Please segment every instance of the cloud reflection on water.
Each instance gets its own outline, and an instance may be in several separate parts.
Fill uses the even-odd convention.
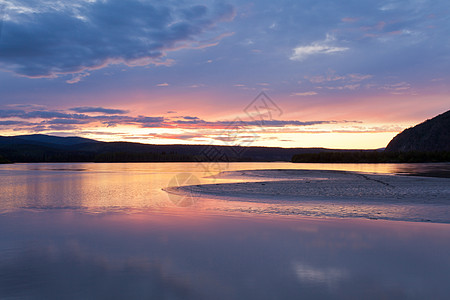
[[[277,217],[223,216],[198,213],[179,214],[143,213],[128,214],[118,213],[89,214],[64,210],[47,210],[36,212],[29,211],[4,214],[0,219],[0,298],[47,299],[146,299],[150,298],[165,299],[349,299],[403,299],[423,299],[432,294],[434,299],[444,299],[450,292],[447,282],[449,276],[450,228],[447,224],[433,224],[401,222]]]

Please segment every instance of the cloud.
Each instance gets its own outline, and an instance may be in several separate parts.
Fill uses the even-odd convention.
[[[0,118],[6,118],[15,117],[17,116],[26,113],[22,110],[17,110],[11,109],[13,110],[0,110]]]
[[[379,89],[388,91],[392,94],[396,95],[411,94],[415,94],[416,92],[412,90],[411,84],[410,84],[406,82],[401,82],[397,83],[392,83],[386,84],[380,87],[379,88]]]
[[[192,88],[198,88],[203,87],[206,85],[202,84],[194,84],[187,87]]]
[[[355,90],[359,88],[360,86],[360,84],[350,84],[352,85],[335,86],[329,86],[325,87],[326,89],[331,90]]]
[[[374,76],[367,74],[348,74],[347,77],[352,81],[361,81],[372,78]]]
[[[75,83],[89,75],[88,71],[99,69],[112,64],[124,64],[130,66],[137,66],[167,64],[172,62],[165,59],[167,52],[187,48],[203,47],[225,36],[217,27],[219,23],[232,20],[234,16],[234,8],[229,4],[218,3],[209,7],[202,5],[192,5],[168,2],[153,2],[134,0],[123,1],[119,0],[93,1],[76,0],[72,1],[60,1],[51,5],[45,1],[26,2],[14,0],[7,4],[8,17],[3,21],[2,40],[0,47],[0,67],[22,76],[55,78],[63,74],[74,74],[74,77],[66,82]]]
[[[1,38],[3,23],[4,19],[5,5],[4,3],[0,3],[0,36]]]
[[[349,48],[345,47],[341,47],[330,45],[336,40],[332,35],[327,35],[326,39],[322,41],[318,41],[306,46],[299,46],[293,49],[293,53],[290,59],[297,61],[302,61],[306,60],[310,56],[320,54],[332,54],[349,50]]]
[[[158,87],[166,87],[170,85],[167,83],[161,83],[159,84],[155,85]]]
[[[86,115],[76,114],[68,114],[63,112],[55,111],[37,110],[28,112],[23,110],[0,110],[0,118],[9,118],[32,119],[38,118],[45,119],[58,118],[71,119],[83,119],[90,118]]]
[[[46,119],[54,118],[81,119],[85,119],[89,118],[89,116],[82,114],[70,114],[62,112],[56,111],[50,111],[38,110],[40,111],[35,111],[27,112],[23,114],[16,116],[18,117],[26,119],[32,119],[39,118]]]
[[[58,124],[59,125],[71,125],[86,124],[90,122],[91,121],[84,119],[86,120],[68,119],[51,119],[53,120],[45,121],[45,123],[54,125]]]
[[[305,92],[293,93],[290,95],[294,96],[312,96],[317,95],[317,92],[311,91],[307,91],[309,92]]]
[[[400,91],[407,90],[411,88],[411,86],[409,83],[405,82],[401,82],[397,83],[387,84],[385,86],[381,87],[382,89],[389,90]]]
[[[96,128],[101,128],[121,126],[133,126],[141,128],[156,128],[196,130],[230,130],[230,128],[255,130],[261,130],[261,121],[257,120],[241,121],[238,123],[230,121],[207,121],[195,116],[176,116],[169,118],[158,116],[147,116],[141,115],[137,116],[113,114],[95,115],[91,115],[85,114],[91,112],[105,112],[114,111],[114,109],[81,107],[68,109],[72,111],[87,112],[74,114],[61,111],[45,110],[36,110],[32,111],[20,110],[0,110],[0,124],[5,127],[14,126],[14,130],[25,131],[36,131],[43,132],[51,130],[56,131],[63,131],[86,130]],[[336,124],[357,123],[357,121],[316,120],[310,121],[288,120],[266,120],[264,123],[264,131],[270,128],[299,127],[317,125]],[[28,122],[31,118],[34,122]]]
[[[71,80],[66,80],[66,83],[73,84],[80,82],[83,78],[88,76],[91,74],[87,72],[82,72],[84,73],[79,73],[74,75]]]
[[[361,86],[361,82],[365,81],[372,78],[372,75],[366,74],[353,73],[342,75],[338,74],[333,70],[329,69],[326,73],[326,75],[308,76],[303,77],[314,85],[315,90],[316,89],[341,90],[358,90]],[[295,93],[291,96],[311,96],[307,93],[314,93],[312,92],[305,93]],[[322,84],[318,87],[317,84]]]
[[[162,124],[165,120],[165,118],[163,117],[152,117],[140,116],[131,120],[130,119],[130,123],[134,123],[139,125],[144,128],[162,127],[163,126]]]
[[[195,132],[197,133],[179,134],[165,133],[163,134],[153,133],[139,136],[135,135],[129,135],[123,136],[124,139],[135,140],[136,138],[147,139],[165,139],[186,140],[197,140],[202,139],[210,137],[201,133]]]
[[[75,126],[77,124],[52,124],[46,127],[41,125],[34,128],[34,131],[38,132],[39,131],[46,131],[50,130],[57,131],[72,131],[77,129],[79,127]]]
[[[180,128],[190,129],[199,128],[224,129],[228,129],[231,127],[261,127],[261,121],[240,121],[239,123],[227,121],[207,121],[197,118],[198,119],[186,120],[174,120],[165,124]],[[332,124],[349,123],[353,123],[357,121],[349,121],[345,120],[341,121],[331,120],[318,120],[310,121],[288,120],[264,120],[264,127],[275,127],[298,126],[306,126],[317,125]]]
[[[26,124],[26,122],[20,121],[13,121],[10,120],[6,121],[0,121],[0,126],[5,126],[18,125],[22,125]]]
[[[129,112],[128,110],[114,109],[105,108],[101,107],[74,107],[76,108],[72,108],[69,110],[74,111],[80,113],[94,113],[113,114],[125,114]]]
[[[344,17],[346,18],[342,18],[341,21],[345,23],[353,23],[358,21],[360,19],[358,18]]]
[[[200,118],[193,116],[184,116],[183,119],[190,120],[197,120]]]
[[[62,111],[42,110],[29,111],[21,110],[0,110],[0,121],[6,126],[17,124],[23,126],[22,130],[44,131],[49,129],[56,130],[72,130],[78,128],[71,125],[81,125],[95,127],[101,126],[111,127],[119,125],[134,125],[143,128],[148,128],[170,126],[170,124],[165,124],[165,117],[160,117],[140,116],[136,117],[124,115],[118,115],[118,113],[127,113],[127,111],[109,109],[98,107],[91,108],[87,107],[80,108],[71,108],[72,111],[76,110],[86,112],[100,112],[106,115],[101,115],[93,116],[82,113],[78,114],[67,113]],[[32,119],[36,119],[37,123],[32,123],[14,120],[19,119],[25,120]]]
[[[7,104],[6,106],[18,108],[27,109],[43,109],[47,108],[45,105],[41,105],[29,103],[20,103],[16,104]]]
[[[383,21],[379,21],[377,24],[370,26],[365,26],[361,27],[361,30],[366,31],[381,31],[385,28],[386,24],[387,23]]]

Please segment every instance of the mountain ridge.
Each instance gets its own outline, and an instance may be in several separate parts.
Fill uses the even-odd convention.
[[[329,149],[317,147],[313,148],[287,148],[251,146],[247,147],[235,146],[195,145],[161,145],[126,142],[104,142],[78,137],[60,137],[38,134],[37,135],[13,136],[0,136],[0,154],[7,160],[13,162],[129,162],[176,161],[290,161],[294,154],[303,153],[312,153],[334,151],[338,150]],[[354,150],[341,150],[345,151],[356,151]]]
[[[30,135],[24,135],[14,136],[12,137],[27,141],[32,141],[45,143],[52,144],[69,145],[73,145],[83,143],[96,143],[100,142],[92,139],[90,139],[76,136],[62,137],[49,135],[39,134],[34,134]]]

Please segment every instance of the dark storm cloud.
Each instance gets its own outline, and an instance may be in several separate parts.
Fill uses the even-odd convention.
[[[15,0],[6,5],[7,17],[4,21],[2,39],[0,45],[0,67],[20,75],[30,77],[55,77],[61,74],[77,73],[98,69],[110,64],[123,63],[130,66],[156,64],[167,64],[171,61],[163,61],[167,51],[183,48],[203,46],[200,39],[218,37],[220,33],[214,33],[214,27],[220,22],[231,19],[234,15],[234,9],[230,5],[222,4],[210,7],[198,5],[191,6],[170,2],[128,0],[88,1],[62,1],[55,3],[41,0],[35,2]]]

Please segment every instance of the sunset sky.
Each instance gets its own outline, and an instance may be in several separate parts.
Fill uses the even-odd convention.
[[[66,136],[75,135],[107,141],[117,140],[162,144],[199,144],[347,148],[371,149],[385,147],[392,137],[402,130],[450,109],[450,4],[449,0],[347,1],[304,0],[286,1],[203,1],[87,0],[56,1],[48,0],[0,0],[0,135],[47,134]]]

